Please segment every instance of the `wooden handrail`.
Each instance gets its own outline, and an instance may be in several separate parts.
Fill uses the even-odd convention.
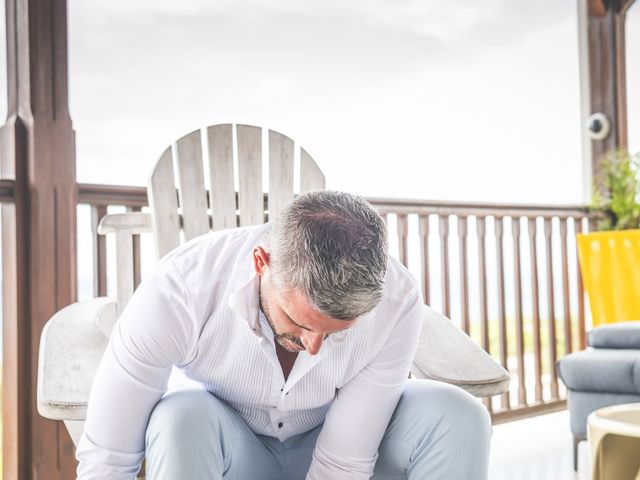
[[[552,217],[566,218],[576,216],[583,216],[589,213],[588,207],[583,205],[514,204],[500,203],[466,202],[424,200],[420,199],[403,199],[376,197],[366,197],[368,201],[379,210],[381,214],[389,213],[400,214],[422,214],[426,213],[446,215],[455,215],[461,213],[466,215],[489,216],[537,216],[545,218]],[[78,203],[93,205],[119,205],[131,207],[141,207],[148,206],[146,187],[140,186],[127,186],[78,183]],[[7,185],[12,187],[12,182],[2,180],[0,184],[0,197],[3,192],[3,183],[7,182]]]
[[[78,203],[98,206],[121,205],[131,207],[141,207],[148,206],[147,194],[146,187],[138,186],[122,186],[112,185],[86,184],[78,183]]]

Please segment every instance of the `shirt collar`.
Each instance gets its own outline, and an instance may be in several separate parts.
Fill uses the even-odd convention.
[[[228,303],[231,309],[240,317],[246,321],[252,330],[257,336],[261,336],[261,330],[258,317],[259,313],[259,293],[260,277],[254,272],[248,282],[229,294],[228,299]]]

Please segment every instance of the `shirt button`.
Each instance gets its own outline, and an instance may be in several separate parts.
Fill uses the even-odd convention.
[[[283,423],[281,422],[278,423],[278,428],[282,428],[283,427]]]

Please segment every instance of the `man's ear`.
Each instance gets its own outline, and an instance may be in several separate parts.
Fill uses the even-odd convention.
[[[270,260],[269,253],[261,246],[257,246],[253,249],[252,256],[253,264],[255,270],[258,275],[263,276],[266,272],[269,266]]]

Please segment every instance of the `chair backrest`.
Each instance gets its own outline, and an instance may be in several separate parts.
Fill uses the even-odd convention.
[[[296,148],[299,152],[299,193],[324,189],[325,183],[324,176],[312,157],[301,147],[297,147],[292,139],[275,131],[247,125],[219,124],[196,130],[182,137],[164,151],[154,169],[147,187],[157,254],[159,259],[180,244],[209,231],[263,223],[276,215],[294,196],[294,162]],[[269,167],[268,192],[262,192],[263,162]],[[235,186],[236,168],[238,181],[238,192]],[[209,189],[206,188],[205,173],[208,177]]]

